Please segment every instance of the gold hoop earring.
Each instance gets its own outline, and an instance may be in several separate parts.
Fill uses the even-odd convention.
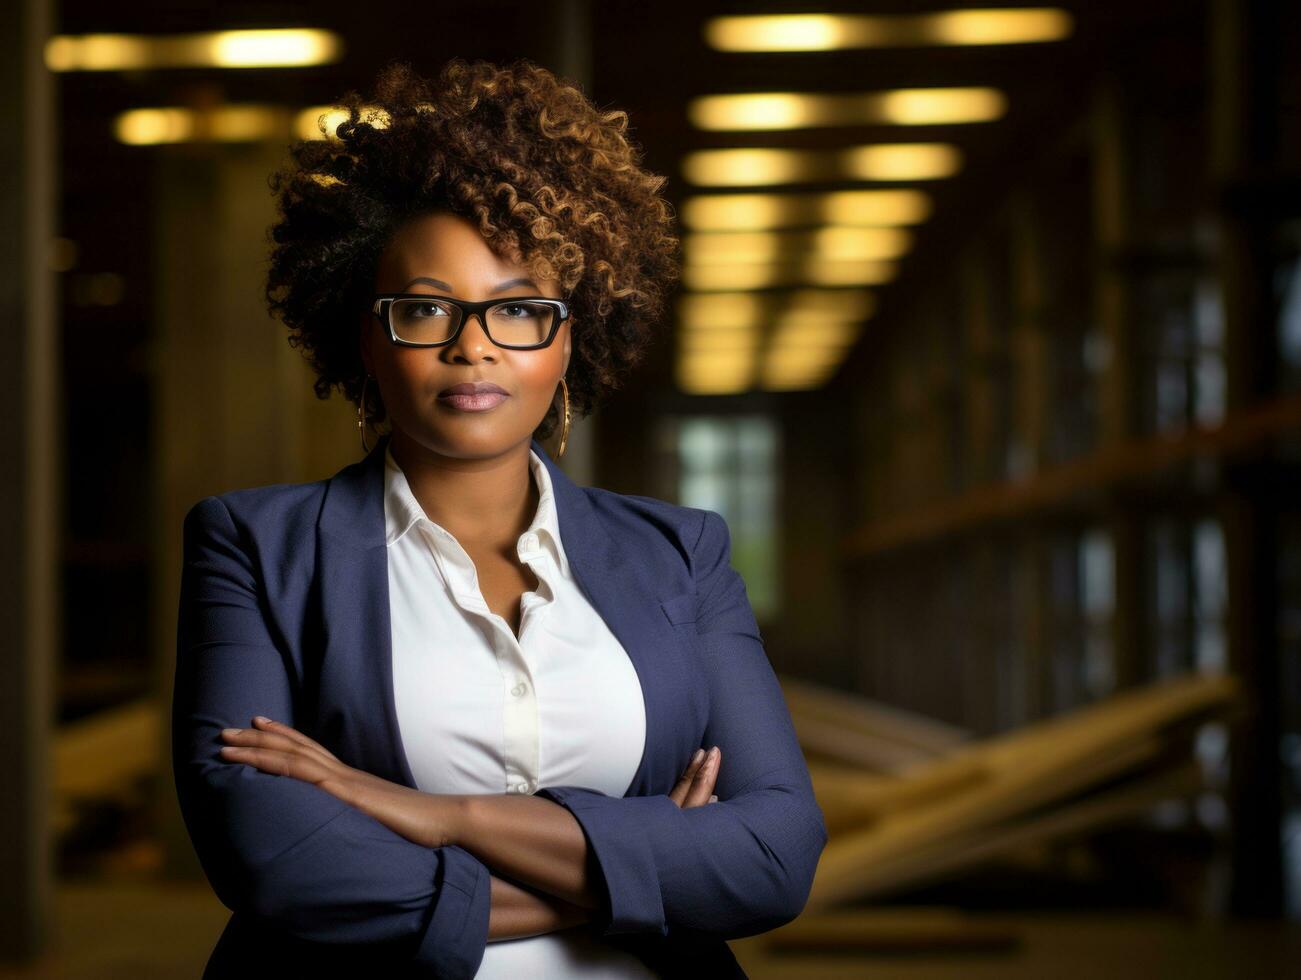
[[[562,457],[564,453],[571,420],[568,387],[565,378],[561,377],[560,382],[563,394],[563,423],[560,442],[557,454],[557,458]]]
[[[372,376],[367,374],[364,379],[359,400],[357,414],[357,423],[360,434],[362,447],[364,452],[369,453],[370,449],[366,444],[365,433],[365,423],[364,413],[367,385]]]

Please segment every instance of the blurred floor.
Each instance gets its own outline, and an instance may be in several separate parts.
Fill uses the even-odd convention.
[[[752,980],[870,978],[874,980],[1044,980],[1152,978],[1281,978],[1291,975],[1301,957],[1301,927],[1273,923],[1202,926],[1152,914],[1092,916],[1054,914],[1048,915],[982,915],[976,921],[1015,930],[1023,939],[1016,949],[1005,952],[921,952],[917,953],[774,956],[764,952],[762,938],[735,941],[732,947]],[[228,916],[207,885],[124,880],[96,881],[61,882],[57,902],[59,928],[53,944],[54,954],[26,969],[0,968],[0,978],[56,978],[70,980],[111,978],[192,980],[198,977]]]

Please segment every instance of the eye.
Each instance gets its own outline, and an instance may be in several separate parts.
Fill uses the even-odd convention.
[[[406,315],[417,318],[426,318],[442,316],[446,316],[447,312],[441,305],[431,302],[412,302],[407,305]]]
[[[498,308],[505,313],[508,317],[517,318],[532,316],[536,315],[536,305],[524,304],[509,304]]]

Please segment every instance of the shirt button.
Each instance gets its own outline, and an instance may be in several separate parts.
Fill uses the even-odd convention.
[[[526,550],[536,550],[538,547],[538,539],[537,534],[529,533],[524,536],[523,544]]]
[[[527,783],[519,783],[515,785],[515,790],[520,794],[527,793],[529,788]]]
[[[526,692],[527,688],[525,684],[520,683],[511,689],[511,693],[516,697],[522,697]]]

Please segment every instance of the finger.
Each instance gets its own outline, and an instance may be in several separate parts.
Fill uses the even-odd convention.
[[[672,798],[679,807],[683,805],[694,777],[703,763],[706,754],[703,749],[697,749],[683,774],[668,795]]]
[[[293,727],[271,719],[258,716],[253,719],[253,723],[260,730],[281,734],[332,761],[340,761],[329,750]]]
[[[688,791],[684,807],[692,807],[706,804],[709,797],[713,792],[717,775],[721,761],[721,750],[715,745],[706,756]]]
[[[223,741],[230,745],[267,749],[291,755],[299,755],[313,760],[320,766],[324,768],[338,769],[342,764],[332,757],[324,754],[279,731],[265,731],[258,729],[224,729],[221,734]]]
[[[329,773],[317,760],[297,752],[291,753],[255,746],[228,746],[221,747],[220,754],[227,761],[245,763],[269,774],[289,777],[315,784],[328,777]]]

